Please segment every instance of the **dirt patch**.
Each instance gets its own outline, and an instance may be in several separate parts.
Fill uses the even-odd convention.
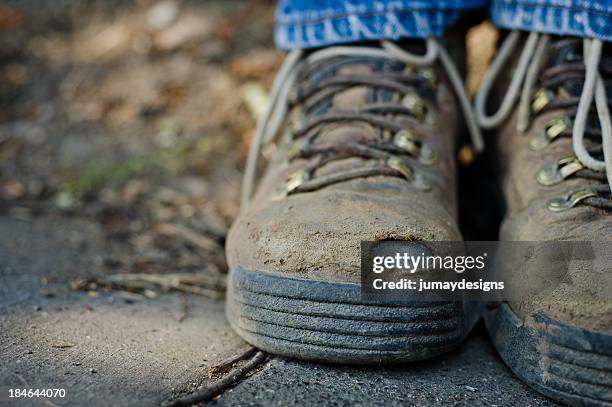
[[[171,1],[103,2],[68,1],[64,2],[10,2],[0,10],[0,80],[3,84],[0,94],[0,214],[34,222],[46,216],[74,218],[99,225],[108,243],[102,269],[104,273],[205,273],[215,276],[226,272],[223,251],[225,231],[238,210],[240,172],[255,121],[244,95],[244,89],[266,89],[282,57],[272,47],[273,1],[175,2]]]

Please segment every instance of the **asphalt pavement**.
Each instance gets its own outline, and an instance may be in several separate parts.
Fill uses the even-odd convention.
[[[244,350],[248,346],[233,333],[225,320],[222,302],[191,295],[165,294],[150,300],[127,299],[113,292],[90,293],[72,290],[69,286],[73,278],[97,274],[100,253],[104,251],[103,240],[90,225],[63,219],[31,222],[0,216],[0,360],[0,388],[3,392],[0,404],[9,406],[51,405],[42,400],[6,400],[6,390],[11,387],[49,387],[66,389],[66,398],[50,400],[56,406],[145,406],[158,405],[209,384],[217,378],[209,376],[210,367]],[[481,324],[462,346],[452,353],[427,361],[405,365],[364,367],[317,364],[273,357],[250,376],[225,391],[208,404],[227,406],[280,406],[295,405],[318,406],[370,405],[391,406],[421,405],[458,406],[552,406],[556,404],[535,392],[518,380],[498,358]],[[80,234],[89,236],[86,245],[74,237]]]

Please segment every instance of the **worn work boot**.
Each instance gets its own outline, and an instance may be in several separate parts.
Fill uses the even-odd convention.
[[[299,51],[290,52],[273,86],[270,107],[259,124],[247,164],[242,212],[229,231],[226,249],[230,271],[226,311],[234,330],[251,344],[272,353],[309,360],[344,363],[400,362],[427,358],[450,350],[462,340],[478,316],[459,303],[407,303],[403,306],[366,303],[360,296],[360,241],[412,240],[416,251],[424,251],[421,240],[461,240],[457,224],[454,153],[462,118],[456,98],[458,91],[465,109],[467,99],[452,60],[439,43],[429,40],[425,52],[416,55],[397,45],[328,47],[305,55]],[[252,201],[249,196],[260,147],[278,132],[281,136],[278,145],[270,144],[263,149],[273,154]]]
[[[492,308],[486,315],[486,324],[498,352],[516,374],[537,390],[557,400],[574,405],[612,406],[612,199],[610,191],[612,155],[612,140],[606,93],[612,86],[612,60],[609,52],[601,52],[601,44],[596,41],[531,34],[523,44],[524,37],[514,32],[505,40],[477,98],[477,111],[480,123],[491,128],[502,122],[497,139],[501,181],[507,210],[500,232],[501,241],[591,241],[596,262],[573,261],[567,274],[558,284],[552,275],[538,277],[549,282],[550,287],[542,292]],[[524,48],[512,76],[517,84],[523,84],[519,106],[489,117],[483,114],[487,93],[505,62],[522,43]],[[506,100],[519,99],[519,86],[509,86]],[[546,273],[546,267],[528,273]],[[583,54],[583,48],[589,51],[586,59]],[[594,89],[596,103],[592,103]]]

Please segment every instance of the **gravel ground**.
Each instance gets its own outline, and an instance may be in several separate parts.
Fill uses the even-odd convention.
[[[212,405],[231,406],[281,406],[294,405],[323,406],[540,406],[554,406],[559,405],[538,394],[517,379],[503,364],[492,348],[483,326],[479,326],[463,346],[450,354],[428,361],[402,366],[373,368],[336,366],[301,362],[285,359],[275,359],[261,372],[220,396]]]

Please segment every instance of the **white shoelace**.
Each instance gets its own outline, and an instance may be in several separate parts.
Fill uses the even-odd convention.
[[[422,55],[415,55],[390,42],[382,41],[382,48],[351,46],[338,46],[325,48],[314,52],[306,57],[306,63],[314,63],[325,59],[337,57],[364,57],[385,58],[399,61],[414,66],[429,66],[439,60],[444,68],[462,109],[475,151],[480,152],[484,147],[483,139],[460,75],[450,56],[443,46],[436,39],[427,39],[426,44],[426,52]],[[287,101],[289,93],[294,85],[297,78],[298,67],[303,59],[303,50],[294,50],[287,55],[271,87],[269,102],[262,116],[258,121],[247,159],[242,187],[241,202],[241,209],[245,209],[250,201],[255,185],[259,157],[263,146],[273,141],[278,132],[287,112]]]
[[[602,44],[601,40],[583,39],[584,50],[585,78],[572,131],[572,142],[574,153],[583,166],[594,171],[606,172],[608,182],[612,191],[612,128],[604,83],[599,71],[599,65],[601,58]],[[549,39],[548,35],[533,33],[529,34],[509,86],[497,111],[491,115],[486,114],[487,100],[491,89],[512,53],[516,50],[521,34],[517,31],[513,31],[505,39],[484,78],[475,98],[475,114],[478,122],[482,128],[489,129],[495,128],[508,118],[519,96],[519,90],[522,86],[517,121],[517,130],[524,132],[529,125],[529,104],[531,96]],[[588,113],[594,100],[601,127],[604,160],[600,161],[591,156],[585,147],[584,136]]]

